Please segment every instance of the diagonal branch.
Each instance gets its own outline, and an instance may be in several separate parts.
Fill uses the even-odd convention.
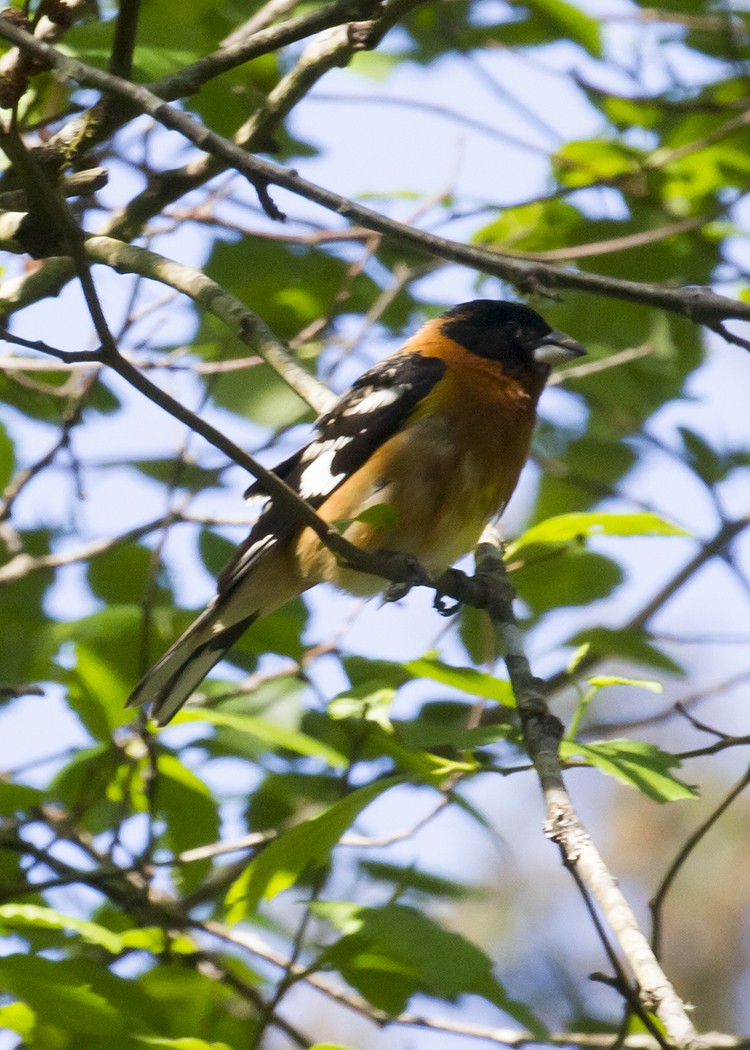
[[[328,388],[300,365],[259,316],[250,310],[238,299],[199,270],[171,260],[149,249],[127,244],[114,238],[91,236],[85,238],[84,248],[90,262],[105,264],[120,273],[134,274],[163,284],[187,296],[208,312],[222,320],[240,341],[246,344],[277,372],[294,391],[318,413],[329,410],[335,398]],[[4,250],[19,252],[23,250],[15,235],[23,220],[21,213],[6,213],[5,223],[0,226],[0,246]],[[56,352],[45,343],[18,340],[21,345],[52,354]]]
[[[546,806],[546,834],[559,846],[565,866],[571,869],[597,901],[614,933],[639,986],[639,997],[645,1013],[653,1011],[662,1022],[669,1044],[687,1050],[703,1046],[683,1004],[659,964],[631,909],[577,814],[563,781],[558,749],[563,726],[551,713],[531,670],[524,648],[524,639],[515,619],[512,605],[514,593],[507,579],[499,541],[493,529],[487,529],[476,551],[477,582],[485,586],[488,599],[487,609],[498,637],[516,698],[526,748],[538,774]]]

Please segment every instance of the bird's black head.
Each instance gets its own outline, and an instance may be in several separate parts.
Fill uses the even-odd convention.
[[[532,374],[546,378],[551,367],[586,353],[582,346],[564,333],[552,329],[539,314],[525,305],[504,301],[476,300],[458,305],[444,314],[441,329],[443,334],[472,353],[499,362],[507,374],[521,379]]]

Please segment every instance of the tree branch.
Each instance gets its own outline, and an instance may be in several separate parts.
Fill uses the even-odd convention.
[[[526,748],[538,774],[546,806],[546,833],[560,848],[564,864],[573,871],[595,898],[605,915],[638,983],[640,1000],[645,1012],[654,1011],[663,1025],[670,1045],[688,1050],[703,1046],[681,1000],[661,968],[634,915],[577,814],[563,781],[558,749],[563,729],[558,719],[551,714],[525,654],[523,638],[512,611],[513,591],[507,579],[498,537],[493,530],[486,530],[476,552],[477,582],[485,587],[488,598],[487,609],[496,630],[516,698]]]
[[[729,299],[705,288],[675,288],[620,279],[561,268],[539,262],[529,263],[413,229],[300,177],[297,173],[255,156],[197,122],[186,113],[172,107],[143,86],[135,85],[70,58],[15,26],[5,18],[0,18],[0,36],[53,66],[65,77],[78,83],[127,100],[164,126],[177,131],[196,146],[218,158],[245,175],[252,182],[280,186],[352,221],[435,256],[498,276],[524,290],[570,289],[656,307],[688,317],[695,322],[711,325],[730,318],[750,320],[750,304]]]

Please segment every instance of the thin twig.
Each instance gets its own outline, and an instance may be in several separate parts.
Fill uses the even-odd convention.
[[[750,784],[750,766],[744,774],[710,814],[695,830],[682,845],[662,880],[656,893],[649,903],[653,926],[651,943],[655,954],[659,955],[661,947],[662,933],[662,911],[665,900],[679,872],[693,851],[731,805]]]

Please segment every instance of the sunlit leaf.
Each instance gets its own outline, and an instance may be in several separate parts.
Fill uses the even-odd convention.
[[[511,685],[508,681],[469,667],[453,667],[432,656],[426,656],[420,659],[409,661],[403,666],[416,677],[423,677],[450,686],[463,692],[493,700],[505,706],[515,706],[515,700]]]
[[[681,765],[679,758],[662,750],[654,744],[629,740],[608,740],[583,744],[579,742],[562,741],[560,752],[562,758],[569,759],[580,757],[622,783],[635,788],[659,803],[696,798],[698,794],[697,789],[676,777],[671,771]]]
[[[599,688],[616,685],[623,685],[642,688],[655,693],[662,693],[663,687],[659,682],[649,679],[637,679],[623,676],[609,675],[596,675],[588,678],[589,683],[594,687]]]
[[[156,1048],[156,1050],[234,1050],[227,1043],[208,1041],[194,1037],[185,1037],[172,1039],[163,1037],[145,1036],[138,1036],[136,1041],[138,1045]]]
[[[14,1002],[0,1007],[0,1030],[4,1029],[21,1035],[25,1043],[31,1045],[31,1040],[36,1021],[36,1013],[24,1002]]]
[[[508,559],[514,559],[523,549],[534,546],[573,542],[577,540],[599,536],[688,536],[688,532],[654,513],[645,511],[634,513],[613,513],[605,512],[571,513],[550,518],[532,527],[507,546],[505,554]]]
[[[123,950],[123,944],[120,937],[98,924],[68,916],[49,908],[32,905],[7,904],[0,906],[0,925],[7,929],[20,930],[28,926],[63,930],[77,934],[87,943],[97,945],[116,955]]]
[[[228,727],[247,734],[263,744],[275,749],[289,750],[298,754],[320,759],[335,768],[345,768],[347,764],[346,758],[323,743],[303,733],[255,716],[203,709],[186,711],[177,717],[176,722],[206,721],[214,725]]]
[[[261,900],[271,898],[293,885],[307,869],[321,866],[326,863],[332,850],[343,834],[361,812],[380,795],[400,782],[399,778],[388,778],[358,789],[314,817],[299,824],[282,834],[261,852],[229,890],[226,901],[229,921],[236,922],[254,911]]]

